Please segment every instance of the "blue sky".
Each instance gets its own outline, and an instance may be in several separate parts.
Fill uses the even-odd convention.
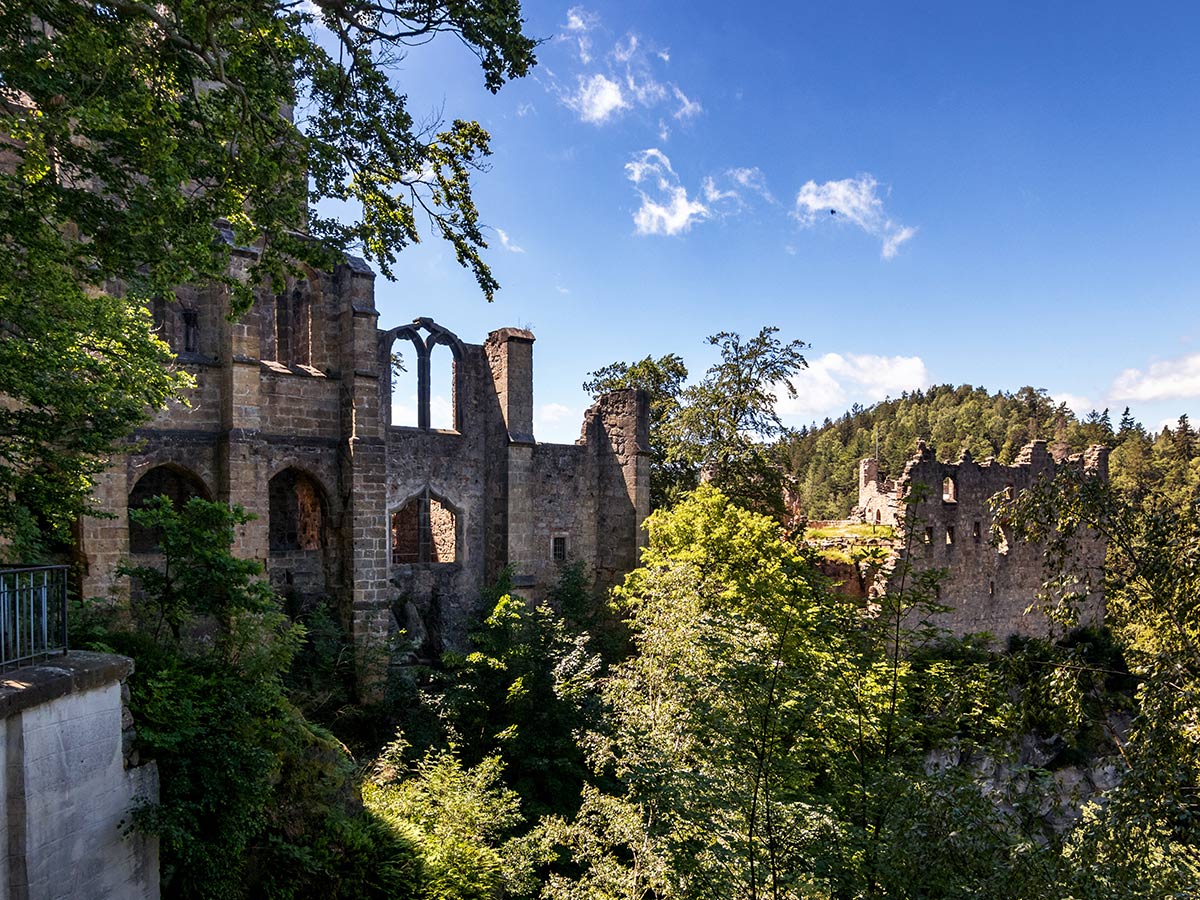
[[[1186,412],[1200,422],[1200,95],[1200,5],[1105,3],[785,3],[747,8],[699,2],[528,4],[527,33],[544,39],[534,73],[490,96],[471,54],[451,38],[413,49],[396,76],[415,113],[477,119],[492,133],[494,156],[475,182],[476,202],[493,238],[488,258],[503,288],[490,306],[448,248],[432,238],[402,255],[397,283],[377,282],[377,300],[385,327],[427,314],[472,343],[501,325],[530,326],[535,334],[535,428],[540,441],[573,441],[588,400],[580,387],[588,372],[613,361],[677,352],[698,378],[713,358],[704,336],[724,329],[752,334],[765,324],[809,343],[810,369],[797,377],[798,401],[780,401],[785,421],[797,425],[933,383],[970,383],[996,390],[1040,386],[1080,411],[1110,406],[1115,420],[1126,405],[1151,429]]]

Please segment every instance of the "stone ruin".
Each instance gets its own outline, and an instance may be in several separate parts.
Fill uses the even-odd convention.
[[[112,574],[120,560],[155,554],[156,539],[129,521],[128,511],[163,493],[179,504],[194,496],[240,505],[256,517],[239,530],[236,553],[259,560],[294,614],[327,602],[360,653],[382,647],[432,660],[444,649],[461,649],[478,615],[481,592],[507,568],[519,593],[540,601],[568,563],[582,562],[599,597],[636,565],[649,503],[648,411],[642,391],[621,391],[604,396],[585,414],[581,438],[573,445],[539,444],[533,434],[533,334],[509,327],[490,333],[482,345],[466,343],[430,318],[381,330],[374,300],[374,273],[361,261],[350,259],[330,272],[304,270],[277,293],[263,289],[245,317],[229,322],[229,298],[223,288],[181,288],[175,302],[154,305],[155,325],[196,383],[185,404],[174,404],[134,435],[128,449],[96,480],[94,503],[112,518],[85,518],[80,524],[76,553],[84,595],[128,596],[129,586]],[[417,381],[416,426],[392,424],[393,352],[398,348]],[[451,427],[430,427],[433,372],[450,371],[439,392],[451,396]],[[254,251],[234,247],[233,271],[246,270]],[[430,365],[442,353],[450,360],[441,369]]]
[[[1060,466],[1080,466],[1095,477],[1108,480],[1108,448],[1093,445],[1085,453],[1056,462],[1043,440],[1027,443],[1012,466],[1000,465],[992,457],[976,463],[966,450],[956,462],[939,462],[934,449],[922,441],[898,478],[881,477],[877,459],[862,459],[859,469],[859,501],[848,522],[895,528],[896,537],[886,543],[887,560],[868,571],[830,573],[843,579],[848,593],[870,598],[898,590],[903,567],[897,565],[906,558],[915,572],[935,568],[944,570],[936,601],[951,609],[930,617],[930,623],[957,636],[987,631],[999,642],[1012,635],[1047,637],[1053,625],[1036,602],[1046,576],[1043,544],[1017,541],[1004,521],[995,521],[988,501],[998,494],[1010,496],[1042,479],[1052,478]],[[1106,544],[1098,534],[1077,539],[1074,561],[1085,582],[1080,589],[1085,595],[1079,605],[1081,624],[1100,624],[1104,613],[1102,578]],[[913,503],[904,501],[916,485],[924,486]]]

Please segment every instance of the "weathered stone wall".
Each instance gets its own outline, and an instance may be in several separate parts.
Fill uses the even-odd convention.
[[[380,682],[391,648],[426,659],[464,646],[485,585],[511,566],[516,589],[538,601],[557,579],[563,562],[579,559],[595,572],[598,591],[617,583],[634,564],[649,500],[646,399],[629,391],[604,399],[589,411],[579,445],[538,445],[533,434],[533,334],[509,327],[490,334],[482,346],[467,344],[428,318],[382,332],[374,304],[373,273],[353,259],[332,272],[289,277],[281,292],[263,291],[249,312],[234,324],[227,321],[228,299],[223,289],[180,289],[176,303],[159,304],[153,311],[160,330],[197,381],[187,404],[174,404],[137,433],[137,443],[97,480],[96,505],[116,517],[83,521],[77,554],[85,595],[128,596],[128,586],[111,575],[117,563],[142,549],[130,546],[129,504],[168,469],[185,494],[242,505],[254,518],[237,533],[236,552],[263,562],[271,581],[297,612],[329,597],[358,650],[364,686]],[[392,349],[399,349],[418,375],[418,427],[391,426]],[[430,354],[453,354],[454,429],[430,428]],[[393,552],[393,517],[403,509],[409,534],[410,551]],[[249,250],[234,248],[233,271],[242,274],[254,257]]]
[[[158,800],[157,772],[153,764],[139,765],[129,750],[132,724],[122,683],[133,668],[129,659],[102,654],[75,652],[6,674],[0,684],[0,814],[6,846],[0,849],[0,893],[11,900],[113,897],[125,900],[150,900],[159,896],[157,838],[127,828],[133,807]]]
[[[995,523],[988,502],[994,495],[1019,491],[1044,478],[1052,478],[1058,465],[1079,465],[1099,478],[1107,478],[1107,449],[1094,447],[1086,455],[1056,464],[1041,440],[1026,445],[1013,466],[1003,466],[990,459],[977,463],[966,453],[954,463],[939,462],[933,449],[923,443],[895,482],[880,480],[874,460],[862,461],[859,505],[852,516],[858,521],[894,526],[902,536],[909,531],[907,558],[914,570],[943,569],[946,573],[939,586],[938,602],[952,608],[930,620],[956,634],[989,632],[998,640],[1013,634],[1044,636],[1050,632],[1050,622],[1037,607],[1036,599],[1046,575],[1042,545],[1017,541],[1002,521]],[[1106,545],[1098,536],[1081,538],[1076,547],[1076,566],[1086,581],[1081,621],[1098,623],[1103,617],[1102,570]],[[886,588],[896,590],[900,570],[897,566]],[[897,543],[897,561],[906,555],[903,538]],[[903,500],[911,494],[918,499],[909,505]]]

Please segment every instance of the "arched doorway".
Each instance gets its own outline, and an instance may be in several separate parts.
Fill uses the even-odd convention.
[[[269,505],[268,538],[268,572],[272,585],[287,601],[295,614],[306,611],[323,598],[332,596],[334,584],[332,551],[329,530],[329,513],[327,495],[320,483],[309,473],[294,467],[288,467],[276,474],[268,483]]]
[[[181,509],[187,501],[195,497],[211,501],[211,495],[203,481],[192,472],[175,464],[165,464],[154,467],[138,480],[128,498],[127,507],[130,511],[144,508],[151,499],[158,496],[167,496],[176,510]],[[160,540],[159,530],[138,524],[131,516],[128,523],[129,535],[129,552],[134,555],[158,553]]]

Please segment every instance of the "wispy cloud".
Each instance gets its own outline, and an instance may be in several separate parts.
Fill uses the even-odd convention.
[[[575,43],[580,60],[585,65],[592,61],[591,50],[592,43],[589,34],[599,23],[598,15],[587,10],[581,6],[575,6],[568,9],[567,20],[562,27],[566,33],[565,37]]]
[[[579,77],[577,91],[566,99],[567,105],[578,112],[583,121],[597,125],[602,124],[619,111],[629,108],[630,104],[625,98],[620,84],[611,80],[602,74],[596,73],[589,78]]]
[[[1153,363],[1145,370],[1130,368],[1121,372],[1114,380],[1110,393],[1111,399],[1127,401],[1149,401],[1200,398],[1200,353],[1183,357]]]
[[[671,61],[668,50],[655,47],[652,40],[631,31],[615,41],[607,52],[596,50],[597,44],[605,31],[598,15],[581,6],[570,7],[558,39],[572,45],[578,65],[585,71],[574,73],[576,88],[565,89],[549,69],[543,68],[548,77],[548,89],[559,97],[564,104],[578,113],[583,121],[599,125],[614,121],[617,113],[636,107],[652,109],[670,104],[675,105],[670,115],[682,123],[703,113],[702,103],[686,94],[678,84],[664,77],[663,68]],[[669,132],[660,119],[658,131],[661,140],[665,140]]]
[[[769,203],[774,204],[778,202],[768,187],[764,173],[757,167],[730,168],[726,174],[739,186],[759,195]]]
[[[672,85],[673,95],[680,104],[673,117],[680,120],[690,119],[700,114],[704,109],[699,102],[689,99],[678,86]]]
[[[522,103],[517,106],[516,113],[517,116],[522,118],[534,113],[536,113],[536,107],[531,103]]]
[[[898,224],[885,212],[882,201],[877,193],[878,182],[871,174],[865,174],[855,178],[850,178],[818,184],[810,180],[804,184],[797,195],[794,214],[804,225],[811,226],[825,220],[835,220],[852,224],[882,241],[881,255],[885,260],[894,258],[902,245],[916,234],[917,228]]]
[[[526,252],[523,248],[513,242],[506,231],[497,227],[495,229],[502,247],[509,252],[521,254]]]
[[[804,419],[839,415],[855,402],[866,404],[874,403],[903,392],[927,387],[931,381],[923,359],[916,356],[887,356],[847,353],[827,353],[815,359],[810,359],[808,368],[799,373],[793,381],[799,395],[794,398],[787,397],[786,391],[777,391],[778,401],[775,408],[782,415]]]
[[[675,235],[688,231],[694,223],[709,218],[710,209],[697,199],[690,198],[671,165],[669,158],[657,148],[650,148],[637,154],[625,167],[627,177],[636,186],[641,205],[633,215],[636,232],[640,235]]]

